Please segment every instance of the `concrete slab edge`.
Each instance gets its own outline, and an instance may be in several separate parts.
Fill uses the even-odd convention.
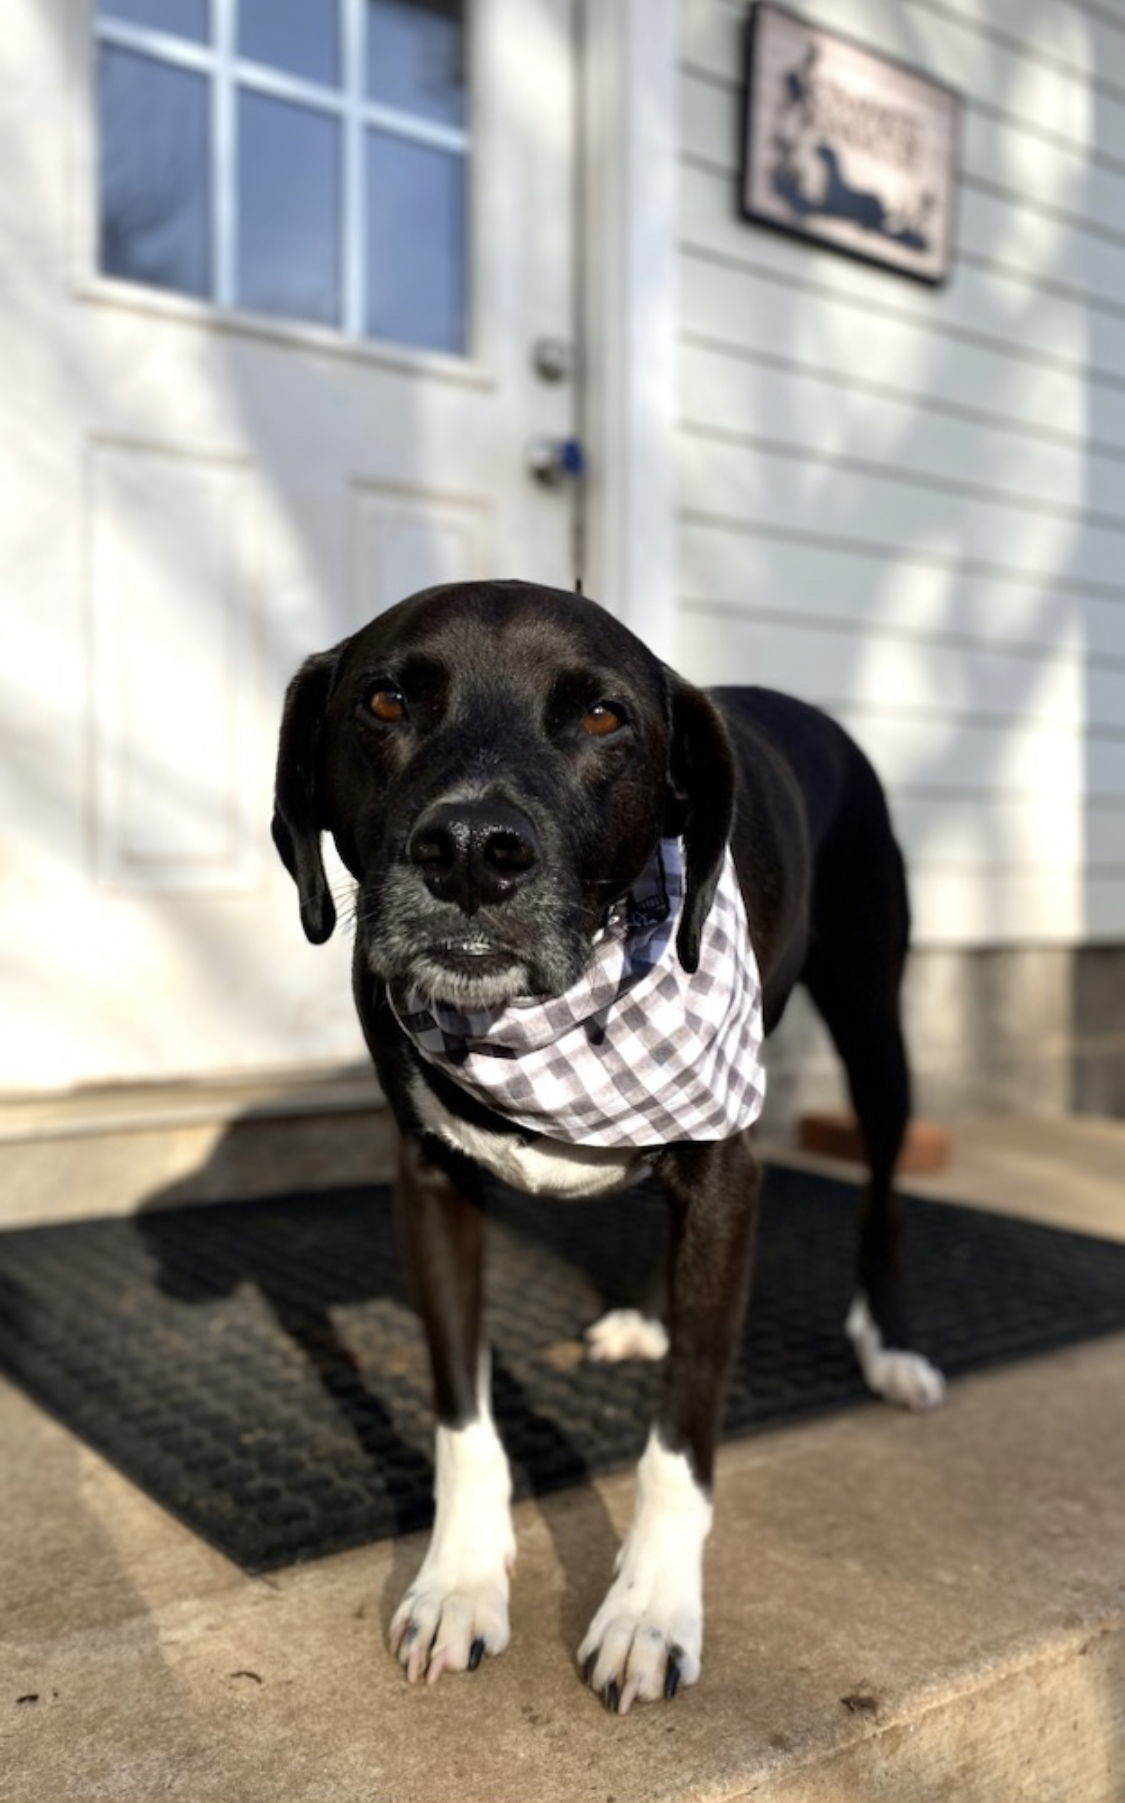
[[[1118,1803],[1125,1794],[1125,1603],[1060,1632],[906,1700],[900,1709],[882,1719],[877,1706],[854,1717],[864,1725],[844,1742],[796,1757],[779,1748],[778,1761],[748,1786],[697,1793],[692,1803],[904,1803],[947,1803],[1038,1803],[1065,1797],[1067,1803]]]

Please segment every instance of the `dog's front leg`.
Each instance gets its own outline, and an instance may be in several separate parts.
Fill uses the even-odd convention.
[[[509,1578],[516,1553],[511,1521],[509,1465],[491,1417],[487,1350],[481,1343],[482,1220],[475,1171],[464,1161],[457,1161],[456,1177],[429,1157],[423,1142],[413,1135],[405,1135],[396,1196],[399,1235],[429,1344],[437,1414],[435,1520],[426,1558],[392,1620],[389,1643],[412,1682],[424,1675],[432,1682],[444,1671],[474,1670],[485,1653],[500,1653],[509,1643]]]
[[[713,1459],[726,1381],[744,1308],[749,1277],[759,1177],[745,1134],[717,1145],[676,1145],[663,1154],[658,1167],[672,1211],[669,1329],[670,1341],[661,1406],[639,1465],[633,1519],[617,1560],[615,1579],[577,1654],[587,1681],[611,1709],[624,1714],[636,1698],[654,1700],[698,1679],[701,1667],[703,1546],[711,1526]]]

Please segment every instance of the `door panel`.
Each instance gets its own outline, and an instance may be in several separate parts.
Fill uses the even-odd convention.
[[[573,336],[571,0],[480,0],[469,8],[467,128],[443,81],[425,87],[425,54],[445,55],[441,6],[422,30],[402,0],[339,0],[341,44],[369,14],[387,34],[389,65],[370,76],[371,105],[418,109],[396,143],[442,156],[467,129],[465,209],[411,180],[385,196],[400,232],[413,225],[412,268],[434,303],[425,321],[409,299],[410,269],[389,271],[378,330],[455,345],[459,308],[465,318],[466,354],[365,337],[371,281],[360,275],[380,158],[366,153],[371,120],[326,93],[317,125],[342,133],[340,328],[280,318],[290,279],[304,312],[331,313],[336,300],[301,269],[325,264],[324,241],[303,235],[284,270],[292,176],[260,141],[254,171],[212,167],[206,245],[191,195],[167,200],[168,229],[154,216],[99,269],[97,61],[151,54],[129,34],[161,24],[168,72],[212,87],[214,143],[238,158],[238,0],[213,0],[229,58],[222,100],[218,51],[189,0],[123,0],[90,17],[86,133],[76,133],[73,192],[87,207],[89,260],[75,287],[45,295],[24,269],[0,303],[0,319],[34,347],[8,389],[22,461],[14,490],[36,496],[28,470],[64,470],[51,495],[52,540],[24,561],[12,618],[29,649],[50,616],[56,668],[77,672],[80,754],[12,788],[13,855],[0,865],[0,895],[20,924],[9,958],[0,1082],[16,1088],[359,1059],[363,1055],[349,1000],[347,932],[318,952],[301,937],[294,893],[268,842],[273,756],[284,686],[299,662],[419,585],[488,573],[570,585],[574,491],[537,485],[525,471],[528,441],[574,431],[573,386],[535,375],[534,341]],[[32,656],[21,658],[7,726],[30,717],[45,743],[75,744],[74,684],[43,685]],[[69,0],[51,0],[59,30],[22,33],[30,92],[68,94]],[[312,106],[298,46],[279,47],[245,90],[258,107]],[[61,264],[72,220],[49,186],[27,188],[22,240]],[[143,161],[122,114],[102,138],[126,195]],[[233,309],[240,269],[253,269],[258,314]],[[205,300],[159,286],[182,263]],[[19,555],[19,523],[2,527],[12,568]],[[179,257],[183,218],[192,221],[192,258]],[[19,0],[32,20],[47,0]],[[270,31],[270,8],[248,29]]]
[[[253,592],[242,549],[246,470],[237,464],[161,453],[142,447],[97,445],[92,456],[90,557],[91,561],[95,870],[103,883],[149,890],[215,888],[248,879],[256,862],[252,855],[258,825],[250,809],[254,774],[248,697],[240,677],[251,654]]]
[[[356,626],[384,611],[398,599],[424,587],[482,576],[495,568],[493,511],[479,500],[415,492],[406,493],[373,486],[357,487],[353,500],[357,557],[355,578]]]

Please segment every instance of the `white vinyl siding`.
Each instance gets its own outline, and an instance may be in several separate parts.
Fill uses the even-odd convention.
[[[745,7],[730,0],[682,0],[677,661],[700,682],[761,681],[828,707],[854,732],[883,773],[912,870],[917,940],[931,946],[1125,940],[1125,8],[1066,0],[820,0],[796,10],[951,84],[964,96],[954,278],[938,292],[739,220],[736,193]]]

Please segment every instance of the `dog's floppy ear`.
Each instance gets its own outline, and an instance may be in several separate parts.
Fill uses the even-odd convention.
[[[308,658],[287,688],[280,734],[275,784],[275,803],[271,831],[279,855],[298,887],[301,922],[307,937],[314,945],[327,941],[335,927],[336,913],[321,854],[321,832],[326,824],[321,815],[318,772],[323,723],[338,658],[338,648]]]
[[[670,729],[668,783],[669,789],[668,830],[683,837],[685,857],[685,901],[677,936],[677,953],[684,970],[692,974],[698,967],[702,933],[714,896],[733,822],[735,773],[733,753],[723,720],[707,695],[666,668]]]

